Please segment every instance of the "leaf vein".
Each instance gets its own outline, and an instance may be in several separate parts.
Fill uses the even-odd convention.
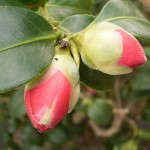
[[[35,38],[25,41],[22,42],[17,44],[13,45],[0,49],[0,52],[14,48],[27,44],[28,44],[39,41],[46,40],[54,40],[56,36],[54,34],[52,35],[46,36]]]

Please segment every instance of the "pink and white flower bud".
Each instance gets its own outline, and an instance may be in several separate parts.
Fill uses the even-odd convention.
[[[73,59],[68,52],[64,54],[62,53],[57,53],[54,58],[52,63],[47,70],[38,77],[27,84],[25,88],[25,99],[26,109],[29,117],[34,127],[38,129],[41,132],[43,132],[54,127],[55,126],[61,121],[66,114],[72,110],[76,103],[78,99],[80,91],[80,87],[78,82],[79,80],[79,75],[77,67]]]
[[[146,58],[144,51],[139,42],[129,33],[120,27],[111,23],[106,22],[103,22],[92,25],[91,25],[80,34],[75,37],[76,43],[80,52],[82,59],[85,64],[91,68],[100,70],[101,71],[107,74],[116,75],[129,73],[135,68],[145,63],[147,59]]]

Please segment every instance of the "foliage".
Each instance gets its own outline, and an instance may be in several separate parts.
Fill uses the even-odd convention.
[[[49,150],[53,149],[72,150],[98,150],[102,149],[111,150],[135,150],[139,149],[144,150],[149,150],[150,130],[150,80],[149,76],[150,68],[150,29],[149,14],[145,12],[141,2],[128,0],[85,0],[51,0],[13,0],[0,0],[0,88],[0,132],[0,149],[5,150],[24,150],[28,149],[33,150]],[[85,29],[90,24],[102,21],[107,21],[118,25],[126,30],[136,37],[140,41],[144,48],[148,60],[147,64],[134,71],[132,74],[119,76],[107,75],[99,71],[88,68],[82,61],[80,67],[80,80],[83,84],[81,90],[80,99],[74,111],[63,119],[63,121],[57,125],[57,127],[46,133],[38,133],[32,126],[26,114],[23,97],[24,97],[24,84],[40,75],[52,61],[54,54],[54,46],[60,39],[71,33],[76,33]],[[57,33],[53,32],[53,28],[58,29]],[[140,11],[137,6],[140,6]],[[88,89],[85,85],[89,86]]]

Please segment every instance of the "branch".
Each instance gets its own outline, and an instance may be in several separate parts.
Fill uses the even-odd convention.
[[[107,138],[112,136],[120,130],[120,128],[125,116],[121,114],[116,114],[114,117],[111,127],[107,129],[103,129],[94,122],[90,120],[88,123],[88,124],[92,129],[97,137],[102,137]]]

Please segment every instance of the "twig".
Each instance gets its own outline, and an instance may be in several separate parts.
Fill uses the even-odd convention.
[[[114,91],[116,100],[116,104],[118,108],[121,108],[122,107],[120,95],[120,79],[118,79],[115,84]]]
[[[114,117],[111,127],[107,129],[103,129],[94,122],[90,120],[88,123],[88,124],[92,129],[97,137],[102,137],[106,138],[110,137],[119,131],[122,123],[124,119],[125,116],[121,114],[116,114]]]
[[[44,18],[48,21],[49,21],[49,16],[48,11],[46,7],[46,5],[44,5],[40,8],[42,8],[42,14]]]

